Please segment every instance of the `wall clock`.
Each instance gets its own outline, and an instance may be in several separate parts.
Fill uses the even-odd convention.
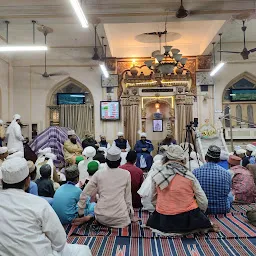
[[[204,85],[214,85],[214,82],[212,77],[210,76],[210,72],[196,72],[196,84],[197,86]]]
[[[101,79],[101,84],[102,88],[113,87],[118,87],[119,83],[118,84],[119,80],[118,82],[119,79],[118,74],[110,74],[108,78],[105,78],[102,74]]]

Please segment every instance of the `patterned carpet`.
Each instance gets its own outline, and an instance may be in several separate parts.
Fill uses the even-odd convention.
[[[205,256],[218,255],[224,256],[225,255],[256,255],[256,228],[248,223],[246,216],[246,211],[250,209],[256,209],[256,204],[252,205],[238,205],[233,207],[231,213],[224,215],[210,216],[211,220],[220,227],[221,233],[210,233],[205,236],[196,236],[192,235],[184,237],[160,237],[153,233],[148,229],[142,228],[141,225],[145,223],[148,217],[148,212],[136,211],[137,216],[143,219],[140,223],[134,223],[128,227],[121,229],[108,228],[101,226],[97,226],[94,222],[92,225],[77,227],[68,239],[68,243],[79,244],[86,244],[91,248],[93,256],[167,256],[171,255],[184,256],[190,255],[195,256],[201,255]],[[67,233],[70,233],[71,225],[65,227]]]
[[[246,210],[256,208],[256,206],[252,205],[250,206],[234,206],[231,212],[225,215],[209,216],[212,223],[217,224],[220,228],[220,233],[210,233],[205,237],[210,238],[241,238],[256,237],[256,229],[253,225],[249,224],[246,215]],[[159,235],[153,232],[149,229],[143,228],[143,225],[145,225],[149,216],[149,212],[135,210],[136,217],[137,216],[143,220],[138,223],[133,223],[129,226],[125,228],[120,229],[114,228],[109,228],[102,226],[100,226],[94,222],[90,225],[84,225],[76,228],[72,233],[72,235],[87,236],[113,236],[120,237],[143,238],[150,238],[159,237]],[[69,231],[70,233],[71,225],[69,225],[64,227],[68,235]],[[194,235],[190,235],[185,238],[194,238]]]
[[[208,239],[204,238],[192,239],[170,238],[166,239],[162,238],[140,238],[118,237],[110,236],[106,237],[102,236],[96,237],[79,237],[73,236],[68,239],[68,243],[79,244],[86,244],[91,248],[93,256],[166,256],[174,255],[181,256],[185,256],[189,255],[196,256],[201,255],[206,256],[219,255],[223,256],[228,255],[256,255],[256,247],[248,238],[232,239]]]

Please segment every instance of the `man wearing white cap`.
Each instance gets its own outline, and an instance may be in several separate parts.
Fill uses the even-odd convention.
[[[137,153],[137,159],[136,166],[146,171],[150,170],[151,167],[153,163],[153,159],[151,155],[151,153],[154,149],[153,145],[151,141],[147,139],[147,134],[145,133],[140,133],[141,139],[142,140],[138,140],[135,146],[135,150]]]
[[[8,155],[8,148],[6,147],[0,147],[0,168],[2,164],[7,157]]]
[[[254,145],[250,144],[249,143],[246,147],[246,155],[242,160],[242,166],[245,167],[249,164],[254,164],[256,163],[255,158],[255,156],[252,156],[252,154],[256,149],[256,147]]]
[[[64,158],[67,163],[71,165],[76,163],[76,158],[77,156],[81,156],[81,154],[83,150],[81,146],[77,141],[76,135],[74,130],[70,130],[69,132],[68,130],[68,139],[69,140],[65,141],[63,149],[64,153]]]
[[[96,154],[96,149],[94,147],[90,146],[88,147],[86,147],[83,152],[82,155],[85,156],[86,159],[82,161],[80,161],[78,165],[79,173],[79,181],[82,185],[86,182],[85,181],[89,176],[88,172],[87,171],[87,167],[89,162],[93,160],[93,158]]]
[[[18,113],[13,116],[13,120],[7,129],[6,135],[7,137],[8,142],[7,145],[8,149],[10,149],[14,148],[23,153],[24,156],[24,149],[23,145],[24,137],[22,136],[21,127],[21,123],[20,121],[21,117]]]
[[[121,150],[115,146],[112,146],[107,152],[106,163],[107,161],[107,167],[100,171],[97,171],[92,177],[89,182],[85,187],[80,197],[78,205],[79,209],[78,211],[79,217],[83,217],[84,211],[88,197],[89,197],[96,193],[100,196],[95,207],[95,217],[97,221],[103,225],[110,227],[117,228],[122,228],[128,226],[134,218],[134,213],[132,205],[131,184],[131,176],[129,172],[125,170],[119,168],[121,160]]]
[[[121,165],[125,164],[126,162],[126,157],[128,153],[131,149],[130,145],[129,144],[128,140],[124,139],[124,133],[122,132],[118,132],[118,135],[117,133],[118,138],[113,142],[112,146],[115,146],[121,149]]]
[[[3,125],[4,125],[3,121],[1,119],[0,122],[0,147],[4,146],[2,144],[2,143],[5,138],[5,130]]]
[[[0,199],[1,203],[0,210],[1,227],[0,231],[1,241],[0,239],[1,256],[18,255],[27,255],[40,256],[44,255],[69,256],[91,256],[90,250],[87,246],[81,245],[70,245],[66,243],[66,234],[56,214],[49,204],[42,198],[23,192],[28,188],[30,180],[29,173],[29,169],[26,160],[21,158],[13,158],[15,159],[5,161],[2,166],[3,184],[3,190],[0,194]]]

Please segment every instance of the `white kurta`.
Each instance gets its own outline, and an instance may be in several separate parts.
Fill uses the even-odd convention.
[[[125,152],[121,152],[121,164],[119,165],[123,165],[127,163],[126,158],[128,153],[131,149],[130,145],[129,144],[128,140],[127,140]],[[112,146],[116,146],[116,142],[114,140]]]
[[[15,189],[2,190],[0,194],[0,217],[1,221],[0,236],[0,251],[1,256],[19,255],[28,256],[41,256],[45,255],[50,256],[56,255],[57,256],[86,255],[91,256],[90,252],[81,254],[75,252],[78,247],[66,244],[66,234],[56,214],[47,201],[37,196],[32,195],[21,190]],[[85,248],[84,252],[90,250],[83,245],[81,252]]]
[[[8,149],[16,149],[24,154],[24,150],[23,143],[24,137],[22,136],[21,129],[20,125],[15,121],[12,121],[12,122],[8,128],[6,133],[8,142],[7,145]]]
[[[80,196],[80,199],[78,205],[80,214],[84,213],[84,210],[88,196],[93,196],[96,192],[99,196],[97,203],[94,210],[97,221],[104,225],[111,227],[118,228],[125,227],[130,224],[134,214],[132,205],[131,184],[131,176],[129,172],[125,170],[119,168],[113,169],[106,167],[105,169],[96,172],[92,177],[89,182],[85,187],[83,191]]]
[[[87,171],[88,167],[88,163],[92,161],[93,159],[94,158],[89,158],[85,160],[79,162],[78,166],[79,174],[79,181],[82,182],[83,185],[85,181],[89,176],[89,173]]]

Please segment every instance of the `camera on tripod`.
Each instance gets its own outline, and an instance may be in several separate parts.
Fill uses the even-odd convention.
[[[190,124],[186,125],[186,128],[197,128],[198,126],[198,118],[194,118],[194,121],[190,121]]]

